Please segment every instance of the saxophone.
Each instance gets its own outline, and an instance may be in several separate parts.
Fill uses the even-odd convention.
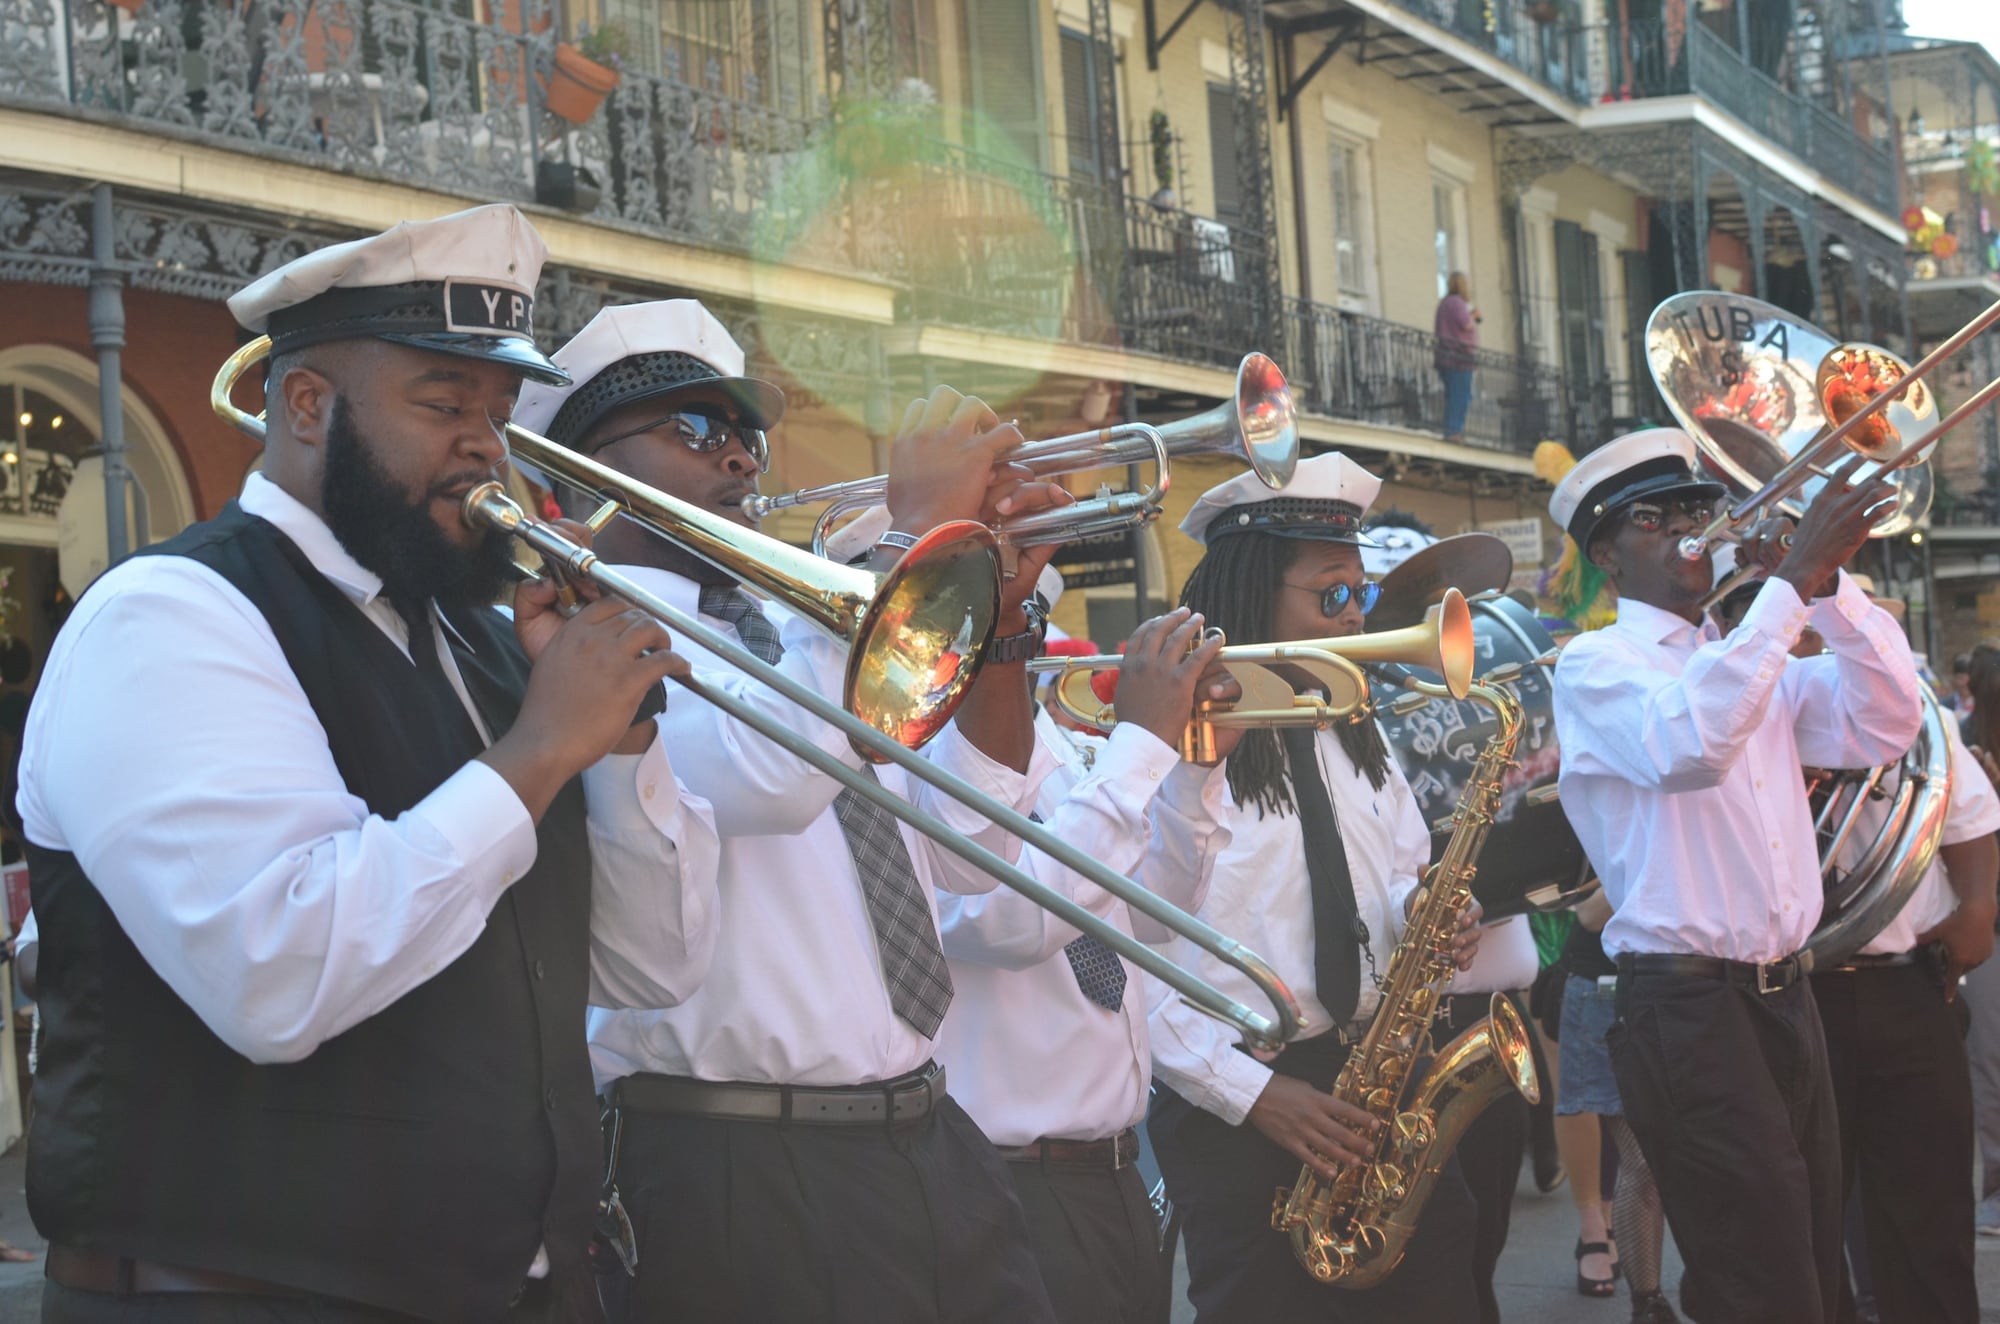
[[[1476,1115],[1511,1088],[1535,1102],[1540,1094],[1526,1027],[1511,1002],[1496,993],[1487,1020],[1459,1036],[1432,1058],[1429,1029],[1437,1003],[1456,971],[1451,951],[1460,912],[1470,903],[1477,858],[1499,808],[1502,784],[1522,731],[1522,705],[1504,685],[1520,675],[1520,664],[1510,664],[1473,683],[1467,696],[1493,709],[1499,726],[1483,747],[1450,821],[1451,836],[1441,859],[1431,867],[1382,986],[1382,1001],[1362,1041],[1353,1049],[1334,1087],[1334,1096],[1369,1113],[1383,1124],[1370,1162],[1345,1170],[1330,1184],[1305,1165],[1291,1190],[1278,1190],[1272,1226],[1290,1236],[1295,1255],[1316,1280],[1360,1290],[1386,1280],[1404,1255],[1421,1211],[1450,1152]],[[1443,686],[1408,679],[1398,710],[1450,696]]]

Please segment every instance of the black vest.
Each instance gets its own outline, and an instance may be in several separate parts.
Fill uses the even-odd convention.
[[[28,1163],[30,1211],[49,1240],[170,1264],[241,1274],[438,1321],[499,1318],[544,1243],[559,1274],[580,1264],[600,1174],[600,1143],[584,1034],[588,978],[590,869],[581,786],[572,781],[541,821],[536,865],[504,893],[475,944],[426,983],[292,1065],[254,1065],[218,1040],[142,958],[72,855],[28,848],[41,937],[43,1035]],[[443,711],[392,642],[277,529],[234,505],[151,552],[189,557],[221,574],[263,612],[322,725],[346,787],[374,813],[393,819],[481,752],[460,711]],[[504,617],[482,609],[449,616],[472,650],[453,649],[467,688],[496,737],[514,722],[529,670]]]

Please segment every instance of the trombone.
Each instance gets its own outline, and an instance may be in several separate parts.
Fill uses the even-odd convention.
[[[1919,461],[1943,436],[2000,395],[2000,377],[1986,385],[1913,442],[1904,443],[1903,431],[1932,413],[1924,378],[2000,319],[2000,302],[1994,303],[1911,367],[1886,351],[1862,344],[1839,344],[1821,358],[1813,375],[1813,393],[1824,416],[1836,425],[1812,438],[1749,494],[1727,505],[1702,531],[1681,540],[1681,555],[1696,560],[1718,541],[1739,542],[1749,528],[1795,497],[1815,478],[1843,481],[1867,462],[1882,476]],[[1685,410],[1654,346],[1672,344],[1671,322],[1686,323],[1717,296],[1697,290],[1672,297],[1659,306],[1648,321],[1648,346],[1662,394],[1705,453],[1714,445],[1729,449]],[[1731,300],[1742,311],[1765,315],[1786,327],[1817,332],[1778,309],[1739,297]],[[1702,604],[1706,608],[1762,570],[1746,565],[1716,587]],[[1849,458],[1830,468],[1844,452]]]
[[[1174,989],[1192,1006],[1237,1028],[1250,1046],[1275,1049],[1299,1033],[1303,1022],[1295,998],[1270,966],[1252,951],[1087,855],[1005,804],[994,801],[882,731],[673,605],[599,558],[555,525],[534,518],[508,497],[499,481],[488,481],[468,492],[460,508],[468,526],[500,529],[535,550],[565,579],[588,582],[646,612],[847,736],[862,757],[895,765],[1055,860],[1242,973],[1272,1002],[1274,1017],[1258,1013],[899,796],[753,704],[696,676],[675,677],[676,682],[845,787],[864,796],[940,846],[980,869]],[[505,431],[513,453],[550,475],[604,500],[592,519],[598,528],[619,513],[719,566],[738,580],[765,588],[774,578],[756,565],[755,544],[735,541],[744,531],[511,423]],[[848,674],[850,688],[859,670],[879,690],[896,669],[874,655],[899,649],[902,632],[921,627],[925,619],[892,578],[864,616],[874,624],[848,636],[852,653]],[[262,337],[224,362],[210,393],[217,414],[261,442],[264,421],[235,407],[228,397],[238,377],[269,351]],[[825,583],[846,583],[847,569],[787,551],[815,565],[811,581],[771,587],[772,597],[820,621]],[[955,561],[978,567],[980,583],[997,586],[991,534],[969,535],[946,525],[920,541],[914,552],[941,534]]]
[[[1183,758],[1205,764],[1216,760],[1215,731],[1226,728],[1319,728],[1363,720],[1371,713],[1368,665],[1401,663],[1437,671],[1444,679],[1438,693],[1458,700],[1467,694],[1475,662],[1475,637],[1469,607],[1459,590],[1449,587],[1420,624],[1397,630],[1278,644],[1224,646],[1217,659],[1242,688],[1241,699],[1229,705],[1207,700],[1198,705],[1178,744]],[[1089,683],[1098,673],[1116,670],[1122,659],[1117,655],[1038,658],[1027,663],[1031,673],[1056,673],[1056,702],[1069,717],[1085,725],[1104,729],[1116,722],[1115,704],[1100,701]],[[1302,693],[1284,671],[1305,678],[1308,689]]]
[[[1016,548],[1059,543],[1142,525],[1157,517],[1171,478],[1171,459],[1213,455],[1237,459],[1247,464],[1270,489],[1281,489],[1291,478],[1299,452],[1295,413],[1284,374],[1269,356],[1252,352],[1239,363],[1232,398],[1212,409],[1162,426],[1128,423],[1022,445],[1003,458],[1028,468],[1040,479],[1122,465],[1153,464],[1154,482],[1135,491],[1115,492],[1104,486],[1091,499],[997,524],[993,529],[1004,546]],[[813,551],[822,555],[834,524],[843,517],[886,501],[889,478],[883,475],[770,495],[751,494],[741,504],[746,514],[758,520],[776,510],[827,503],[814,526]]]

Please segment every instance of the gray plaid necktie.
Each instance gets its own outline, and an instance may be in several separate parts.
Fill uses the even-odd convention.
[[[932,916],[895,818],[886,809],[849,788],[836,797],[833,810],[845,836],[862,889],[894,1012],[925,1037],[934,1038],[953,997],[953,987]],[[700,612],[733,625],[747,650],[766,661],[776,663],[784,654],[777,633],[756,603],[737,588],[714,586],[701,590]]]
[[[1109,1011],[1115,1012],[1121,1009],[1128,976],[1119,957],[1105,941],[1089,934],[1082,934],[1063,948],[1081,992],[1089,1001]],[[1030,820],[1038,824],[1045,822],[1038,812],[1030,812]]]

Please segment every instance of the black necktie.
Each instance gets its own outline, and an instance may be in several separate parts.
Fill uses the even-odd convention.
[[[1360,943],[1363,930],[1358,915],[1351,873],[1334,807],[1318,765],[1315,730],[1292,727],[1281,731],[1291,773],[1292,789],[1301,825],[1314,908],[1316,941],[1315,992],[1337,1029],[1354,1019],[1360,991]]]
[[[836,818],[842,828],[860,882],[894,1012],[927,1038],[935,1037],[954,992],[934,922],[894,816],[872,800],[851,789],[843,789],[833,802]],[[784,653],[777,633],[754,600],[732,586],[710,586],[700,591],[700,612],[733,625],[746,649],[766,662],[776,663]],[[864,765],[863,771],[873,779],[873,770]]]
[[[1108,1011],[1120,1011],[1127,984],[1127,973],[1117,953],[1103,940],[1089,933],[1083,933],[1066,945],[1063,950],[1080,990],[1087,1000]],[[1037,811],[1028,815],[1032,822],[1039,824],[1045,822]]]
[[[390,598],[391,604],[407,627],[410,659],[419,677],[438,705],[463,717],[467,729],[482,746],[484,742],[462,698],[443,668],[440,656],[440,643],[433,627],[429,601],[411,605]]]

